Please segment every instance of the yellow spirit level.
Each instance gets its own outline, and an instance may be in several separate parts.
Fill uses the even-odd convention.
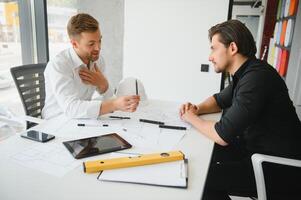
[[[103,170],[131,167],[137,166],[154,164],[166,162],[170,162],[179,160],[183,160],[185,158],[184,154],[180,151],[173,151],[169,152],[141,155],[133,157],[124,157],[109,159],[92,161],[88,161],[83,163],[84,172],[87,173],[92,173],[99,172]]]

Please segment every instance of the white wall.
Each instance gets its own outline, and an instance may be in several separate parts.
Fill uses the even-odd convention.
[[[108,72],[108,76],[113,87],[117,86],[117,85],[122,78],[123,49],[124,17],[124,0],[79,0],[78,3],[79,12],[85,12],[90,14],[98,20],[100,24],[100,28],[103,36],[101,54],[105,58],[106,68]]]
[[[125,0],[125,15],[124,19],[125,23],[124,31],[124,76],[135,76],[143,81],[147,93],[150,98],[180,101],[180,102],[187,101],[198,102],[219,91],[221,75],[215,73],[213,67],[210,67],[209,73],[199,71],[202,63],[209,64],[208,57],[210,51],[208,37],[208,29],[212,26],[227,19],[228,7],[229,1],[212,0],[208,1],[192,0]]]

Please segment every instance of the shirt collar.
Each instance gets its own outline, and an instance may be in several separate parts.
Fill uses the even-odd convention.
[[[236,82],[241,78],[245,70],[249,65],[252,59],[253,58],[248,58],[239,68],[234,74],[233,76],[233,80]]]
[[[84,64],[83,62],[74,49],[75,48],[70,48],[70,53],[73,64],[73,66],[71,67],[76,68],[82,66],[86,66],[85,62]]]

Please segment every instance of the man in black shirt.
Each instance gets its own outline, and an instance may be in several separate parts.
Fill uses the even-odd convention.
[[[289,97],[287,88],[285,83],[274,68],[265,62],[255,58],[256,48],[254,40],[250,32],[245,25],[237,20],[230,20],[212,27],[209,31],[209,38],[211,42],[211,52],[209,59],[213,64],[216,72],[229,72],[233,79],[232,83],[219,93],[213,95],[200,104],[196,105],[189,103],[182,105],[180,109],[180,115],[182,119],[190,123],[198,130],[216,143],[211,162],[203,195],[203,199],[230,199],[227,194],[247,196],[256,196],[256,188],[254,175],[251,162],[251,154],[258,153],[301,159],[301,125],[292,102]],[[219,112],[224,111],[221,118],[218,122],[202,120],[198,115],[209,113]],[[285,169],[282,167],[275,169],[269,168],[270,175],[276,174]],[[301,179],[300,170],[296,169],[290,169],[289,171]],[[284,183],[291,188],[293,184]],[[275,191],[280,188],[275,187],[271,189]],[[286,194],[287,200],[291,194]]]

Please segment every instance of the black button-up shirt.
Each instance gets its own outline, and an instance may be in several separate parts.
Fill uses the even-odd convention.
[[[233,145],[238,145],[251,154],[255,152],[301,159],[301,125],[292,102],[289,97],[287,88],[285,83],[274,68],[265,62],[254,58],[246,61],[235,73],[233,77],[233,82],[226,88],[214,96],[220,108],[226,110],[220,121],[215,124],[215,128],[220,137],[226,142]]]

